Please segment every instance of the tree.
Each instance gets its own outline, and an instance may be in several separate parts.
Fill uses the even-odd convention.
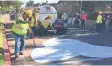
[[[88,12],[94,11],[95,7],[94,5],[96,4],[92,1],[83,1],[82,4],[82,10]]]
[[[106,6],[108,5],[112,7],[112,2],[110,1],[82,1],[82,10],[87,11],[85,12],[98,11],[105,11]]]
[[[13,0],[15,1],[11,0],[13,1],[0,1],[1,10],[4,11],[10,11],[11,10],[10,7],[17,8],[19,8],[23,3],[19,0]]]
[[[79,1],[75,1],[73,5],[72,3],[72,7],[75,8],[75,11],[78,12],[80,11],[80,2]]]
[[[34,5],[34,1],[31,0],[27,2],[26,7],[29,7]]]

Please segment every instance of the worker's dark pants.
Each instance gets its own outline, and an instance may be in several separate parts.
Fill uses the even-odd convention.
[[[85,29],[85,20],[81,20],[81,30],[84,29]]]
[[[101,32],[103,28],[102,27],[102,23],[97,23],[96,26],[96,30],[97,32]]]
[[[36,35],[36,31],[37,31],[35,26],[33,28],[32,26],[32,30],[35,37]]]
[[[102,30],[105,31],[105,23],[102,23]]]
[[[48,29],[46,29],[42,26],[41,25],[41,30],[40,31],[41,35],[45,35],[48,34]]]
[[[77,19],[75,22],[75,27],[78,28],[79,28],[79,21]]]
[[[34,34],[34,36],[40,36],[44,35],[44,32],[45,30],[41,24],[40,26],[36,27],[32,27],[32,30]]]

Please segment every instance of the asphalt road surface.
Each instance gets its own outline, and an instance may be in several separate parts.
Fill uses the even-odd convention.
[[[35,38],[36,44],[37,45],[41,45],[44,41],[49,39],[50,38],[54,38],[67,39],[71,39],[78,40],[82,42],[89,43],[91,45],[97,46],[110,47],[111,49],[112,43],[112,33],[110,32],[105,32],[101,33],[93,32],[87,30],[85,31],[73,28],[69,29],[68,32],[64,35],[58,35],[52,36],[54,35],[46,36],[40,36],[42,37],[37,36],[36,40]],[[103,58],[98,57],[94,57],[79,55],[80,56],[75,56],[67,60],[61,61],[59,61],[61,60],[52,62],[46,63],[43,64],[58,65],[89,65],[87,66],[94,65],[110,65],[112,64],[111,60],[112,62],[112,58],[111,57]],[[41,64],[36,62],[31,58],[31,53],[34,48],[34,45],[32,39],[27,39],[26,42],[27,46],[26,44],[26,50],[24,52],[24,56],[17,60],[12,60],[12,65],[24,65],[28,64],[30,65],[34,65]],[[10,49],[13,49],[11,50],[13,53],[14,47],[14,37],[11,36],[11,34],[6,38],[8,38],[8,42]],[[107,52],[105,51],[101,51],[103,52],[100,52],[105,54]],[[88,51],[90,50],[86,48],[85,50]],[[77,48],[81,48],[79,47],[77,46]],[[75,50],[73,51],[77,51],[79,50]],[[105,48],[103,49],[105,50]],[[23,60],[24,58],[24,62]]]

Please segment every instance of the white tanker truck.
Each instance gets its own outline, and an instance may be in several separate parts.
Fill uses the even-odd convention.
[[[56,31],[57,34],[65,34],[67,30],[67,26],[66,22],[64,22],[63,20],[59,19],[56,18],[58,18],[57,11],[53,6],[49,5],[44,5],[46,6],[41,6],[37,7],[40,8],[39,15],[39,19],[42,23],[44,19],[50,14],[54,15],[52,16],[54,17],[50,20],[52,21],[50,22],[53,27]],[[48,28],[50,33],[51,33],[53,32],[54,31]],[[40,32],[38,31],[42,29],[37,29],[37,34]],[[32,10],[34,9],[32,8],[31,8]],[[35,7],[34,6],[34,8],[35,8]]]

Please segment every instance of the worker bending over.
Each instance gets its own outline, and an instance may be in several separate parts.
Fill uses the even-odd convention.
[[[41,33],[43,34],[41,35],[44,35],[48,33],[48,27],[51,27],[53,30],[54,32],[54,29],[51,24],[50,22],[53,17],[52,15],[48,15],[42,23],[43,28]]]
[[[39,17],[39,10],[41,9],[37,8],[33,10],[32,18],[31,27],[31,28],[33,32],[34,36],[36,36],[37,32],[37,30],[40,24]]]

